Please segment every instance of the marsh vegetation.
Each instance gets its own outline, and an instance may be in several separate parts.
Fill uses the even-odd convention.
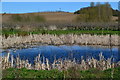
[[[120,72],[119,74],[119,72],[120,62],[114,63],[116,62],[112,62],[112,57],[106,60],[102,54],[102,53],[99,54],[100,60],[97,60],[93,58],[94,57],[85,60],[82,58],[80,62],[76,62],[76,60],[67,60],[69,59],[61,60],[63,59],[54,60],[53,64],[52,62],[51,64],[48,59],[44,57],[42,62],[40,59],[41,58],[40,54],[36,57],[33,64],[29,63],[29,60],[21,60],[18,56],[17,58],[13,58],[13,56],[10,56],[9,52],[8,55],[6,57],[0,57],[1,58],[2,58],[2,64],[3,74],[3,78],[35,78],[63,78],[85,78],[112,78],[119,79]]]
[[[112,48],[114,46],[115,46],[119,47],[120,45],[119,41],[120,37],[119,27],[120,28],[118,21],[119,22],[118,16],[119,12],[118,10],[113,10],[110,5],[109,3],[101,4],[98,2],[96,5],[92,2],[89,7],[82,8],[73,13],[59,11],[53,12],[39,12],[35,13],[15,14],[5,14],[7,13],[2,14],[3,21],[2,26],[3,29],[0,32],[1,33],[0,37],[2,45],[1,49],[5,51],[1,51],[0,60],[0,65],[2,65],[3,75],[3,79],[12,78],[54,78],[58,79],[81,78],[85,79],[92,78],[98,78],[103,79],[101,78],[111,79],[109,78],[115,79],[119,79],[120,73],[120,56],[117,52],[119,52],[119,48],[116,52],[115,51],[116,54],[112,53]],[[56,46],[64,45],[86,45],[84,46],[93,45],[97,45],[110,47],[109,48],[110,53],[108,54],[113,56],[106,58],[102,55],[102,52],[98,54],[95,55],[99,55],[99,59],[94,58],[94,56],[85,56],[88,58],[80,57],[79,61],[75,58],[71,59],[64,59],[62,58],[56,59],[55,58],[52,63],[48,58],[43,56],[41,58],[41,54],[39,54],[35,57],[34,58],[32,54],[29,55],[33,58],[33,63],[27,59],[23,59],[23,56],[22,59],[19,55],[16,57],[11,54],[16,54],[20,52],[16,52],[18,48],[21,50],[24,48],[35,47],[32,45],[39,46],[44,45],[58,45]],[[89,55],[90,51],[87,52],[87,49],[85,49],[86,54]],[[76,47],[76,53],[74,54],[81,54],[83,53],[78,53]],[[9,53],[10,48],[14,53]],[[52,51],[52,48],[51,50],[50,50],[46,48],[46,51]],[[57,52],[54,54],[56,55],[58,50],[53,51],[53,52]],[[6,56],[1,55],[7,52]],[[97,52],[94,48],[92,52]],[[38,52],[40,52],[40,48],[38,48]],[[115,62],[115,58],[119,60]],[[71,52],[70,56],[71,54],[72,56],[72,51],[70,50]],[[106,52],[105,56],[108,56]],[[27,57],[28,59],[28,53],[27,55],[26,53]],[[116,48],[113,49],[114,50],[116,50]],[[53,55],[51,58],[53,59]],[[41,50],[43,50],[42,47]],[[47,47],[50,48],[49,46]],[[33,53],[36,54],[38,53]]]

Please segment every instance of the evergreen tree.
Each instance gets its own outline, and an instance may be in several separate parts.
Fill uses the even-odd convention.
[[[106,13],[108,21],[110,21],[113,14],[112,15],[112,10],[110,5],[107,1],[105,4],[106,9]]]
[[[96,6],[100,6],[101,5],[100,2],[97,2]]]
[[[91,2],[90,5],[90,7],[94,7],[94,2]]]

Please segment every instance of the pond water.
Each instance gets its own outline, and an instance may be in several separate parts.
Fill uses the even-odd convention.
[[[81,59],[82,55],[84,59],[91,58],[93,57],[99,60],[99,55],[102,51],[102,53],[105,58],[106,59],[111,57],[115,58],[112,60],[116,62],[119,61],[120,61],[120,55],[119,51],[120,51],[118,48],[110,48],[112,49],[108,48],[98,47],[84,46],[80,46],[76,45],[70,46],[63,45],[59,46],[54,46],[50,45],[52,46],[38,46],[33,48],[23,49],[19,49],[14,51],[13,49],[9,49],[7,50],[11,53],[9,54],[12,55],[16,58],[18,55],[21,59],[25,60],[23,59],[28,59],[32,64],[36,56],[38,56],[39,53],[41,56],[41,60],[43,60],[43,55],[46,58],[48,58],[50,62],[53,62],[54,59],[60,59],[58,58],[67,59],[72,59],[72,61],[75,57],[76,61],[82,60]],[[5,56],[7,55],[7,52],[3,51],[5,52],[1,52],[3,53],[1,54],[0,55]]]

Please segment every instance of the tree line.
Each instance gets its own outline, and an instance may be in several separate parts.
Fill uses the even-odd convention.
[[[103,4],[102,4],[99,2],[96,3],[96,6],[94,2],[91,2],[90,5],[90,7],[83,8],[73,13],[77,14],[81,14],[77,16],[77,21],[88,22],[110,22],[112,20],[113,12],[110,4],[107,2]]]

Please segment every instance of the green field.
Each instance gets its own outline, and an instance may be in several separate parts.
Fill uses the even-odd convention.
[[[6,35],[6,36],[15,34],[22,35],[23,36],[31,34],[29,33],[34,34],[54,34],[58,35],[63,34],[94,34],[101,35],[104,34],[102,35],[111,34],[116,34],[120,35],[120,31],[113,31],[107,30],[109,31],[105,30],[101,31],[103,30],[88,30],[90,31],[86,30],[37,30],[29,31],[15,30],[11,30],[7,29],[9,30],[2,30],[2,35]]]
[[[86,78],[84,79],[89,78],[102,78],[100,79],[104,78],[108,79],[106,78],[115,78],[115,80],[119,80],[120,78],[120,67],[117,68],[111,69],[110,69],[102,71],[95,69],[86,70],[86,71],[77,70],[73,68],[69,69],[65,71],[60,71],[53,69],[55,70],[49,70],[51,71],[45,70],[29,70],[24,68],[20,69],[8,68],[10,69],[3,70],[3,78],[55,78],[59,79],[68,78]],[[111,72],[113,71],[113,76]]]

